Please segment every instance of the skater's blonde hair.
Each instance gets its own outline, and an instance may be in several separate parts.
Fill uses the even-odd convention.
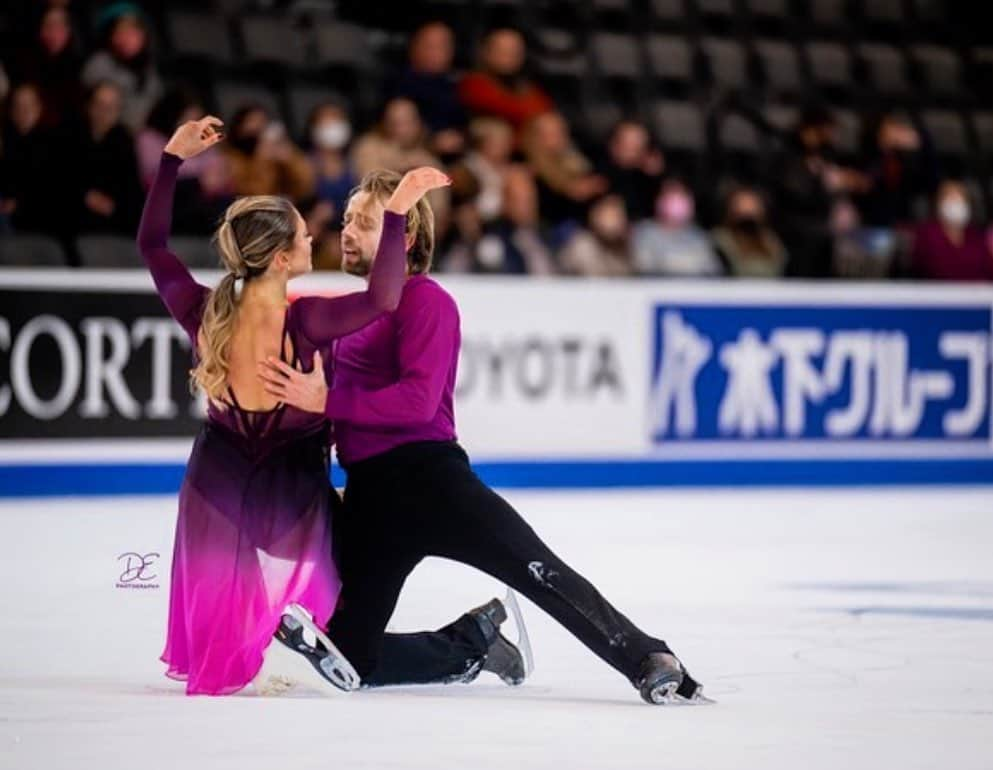
[[[405,229],[408,242],[413,235],[413,242],[407,253],[409,273],[413,275],[428,273],[432,267],[435,244],[435,224],[433,211],[425,195],[407,212]],[[395,171],[383,169],[376,169],[366,174],[357,186],[351,191],[351,195],[358,193],[365,193],[385,204],[399,185],[403,175]]]
[[[192,384],[202,389],[211,401],[222,408],[230,361],[229,349],[239,304],[239,281],[247,282],[265,273],[277,252],[292,248],[297,228],[297,211],[289,201],[277,196],[246,196],[238,199],[228,207],[212,239],[226,273],[218,285],[208,296],[201,321],[197,363],[191,374]]]

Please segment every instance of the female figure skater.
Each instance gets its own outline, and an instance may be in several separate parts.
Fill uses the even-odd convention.
[[[341,587],[331,556],[328,467],[328,424],[325,418],[274,400],[257,379],[256,366],[270,354],[295,369],[310,370],[315,351],[327,349],[334,338],[356,331],[397,306],[405,277],[406,213],[427,191],[449,184],[443,172],[428,168],[411,171],[389,200],[375,267],[367,290],[331,299],[312,297],[288,304],[287,281],[311,270],[311,246],[303,218],[287,200],[272,196],[247,196],[232,203],[213,237],[227,272],[213,291],[199,284],[167,246],[174,188],[180,164],[222,140],[220,120],[210,117],[181,125],[167,144],[144,208],[137,243],[166,307],[188,334],[196,354],[192,379],[208,396],[208,417],[193,446],[181,490],[173,559],[167,642],[162,658],[170,677],[186,681],[188,694],[230,694],[252,682],[287,604],[298,603],[322,626],[330,619]]]

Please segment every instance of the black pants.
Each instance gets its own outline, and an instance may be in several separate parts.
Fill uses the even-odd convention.
[[[645,635],[547,547],[517,512],[474,474],[464,451],[455,443],[427,442],[406,445],[349,467],[343,506],[334,513],[333,529],[336,559],[344,586],[339,605],[327,629],[330,637],[369,686],[446,681],[460,676],[485,653],[485,642],[473,619],[465,616],[435,633],[384,634],[407,576],[425,556],[438,556],[474,566],[531,599],[564,626],[597,655],[632,681],[637,676],[639,663],[648,652],[670,651],[665,642]]]

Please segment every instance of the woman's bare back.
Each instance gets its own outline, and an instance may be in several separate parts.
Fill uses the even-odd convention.
[[[229,361],[227,383],[241,409],[249,411],[268,411],[276,408],[280,402],[266,391],[264,382],[258,375],[258,366],[270,356],[279,358],[282,351],[284,361],[293,362],[293,347],[285,328],[288,305],[281,307],[271,304],[242,302],[238,309],[238,313],[229,346]]]

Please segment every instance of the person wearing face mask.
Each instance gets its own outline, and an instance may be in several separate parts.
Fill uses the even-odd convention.
[[[777,278],[783,275],[787,259],[786,249],[774,230],[768,225],[765,204],[759,192],[751,188],[742,187],[732,191],[728,196],[724,224],[714,230],[712,236],[716,247],[734,276],[760,278]]]
[[[296,203],[312,197],[315,189],[315,172],[306,155],[290,141],[281,123],[271,120],[265,108],[256,104],[250,104],[239,109],[231,120],[229,139],[223,148],[233,193],[237,195],[280,195],[288,197]]]
[[[120,89],[122,96],[122,121],[135,134],[144,123],[151,109],[164,91],[152,54],[146,17],[138,6],[129,2],[118,2],[107,7],[99,14],[98,23],[103,35],[103,46],[86,63],[82,72],[82,83],[90,89],[102,82],[112,82]]]
[[[589,209],[587,228],[578,230],[573,233],[559,252],[559,262],[564,272],[575,275],[590,276],[627,276],[633,272],[629,243],[630,227],[623,199],[619,195],[610,194],[598,199]]]
[[[993,260],[988,243],[980,229],[970,225],[971,209],[966,189],[959,181],[945,180],[939,187],[937,192],[934,218],[918,226],[915,233],[912,260],[913,269],[917,277],[933,280],[966,281],[993,281]]]
[[[316,174],[316,198],[332,206],[331,221],[336,227],[340,224],[349,193],[357,181],[347,154],[347,148],[351,138],[351,127],[346,110],[338,104],[326,103],[318,106],[312,111],[307,124],[307,135],[311,146],[310,159]]]
[[[633,236],[633,252],[635,269],[642,275],[661,275],[677,277],[696,277],[715,276],[723,273],[723,268],[706,234],[695,222],[695,205],[691,190],[679,179],[670,179],[663,183],[655,199],[654,219],[641,221],[635,226]]]
[[[446,272],[486,274],[510,274],[551,275],[558,272],[554,256],[541,230],[538,213],[538,194],[534,179],[528,168],[519,163],[508,167],[503,175],[501,207],[496,218],[486,219],[473,200],[476,190],[467,185],[465,200],[456,207],[453,213],[453,229],[456,235],[446,255],[442,268]]]

